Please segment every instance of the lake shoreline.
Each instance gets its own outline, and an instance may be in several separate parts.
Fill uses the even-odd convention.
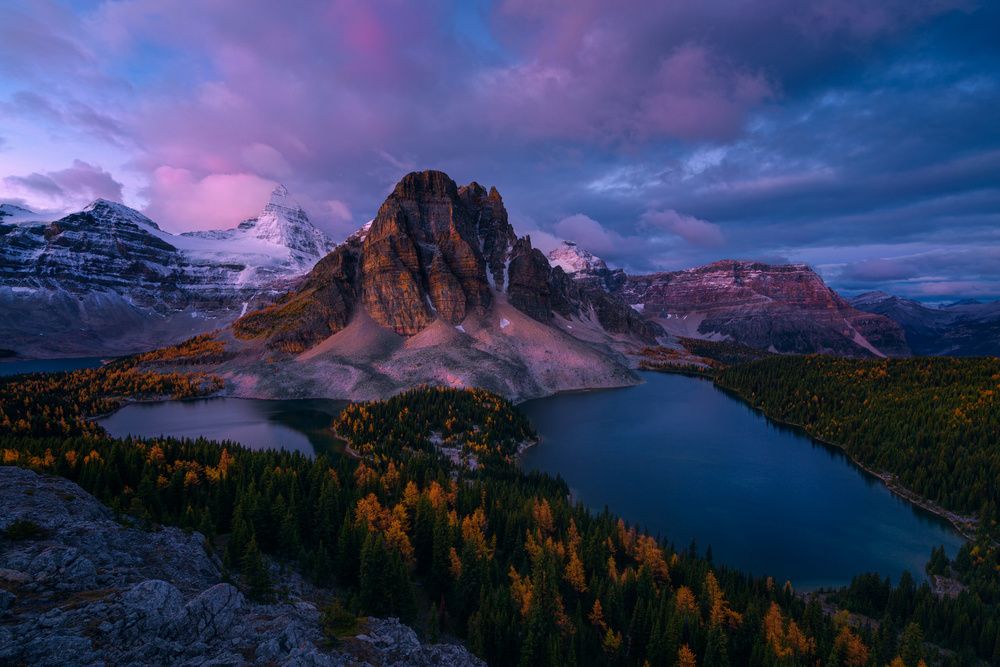
[[[877,471],[860,462],[848,452],[845,446],[825,440],[812,433],[803,425],[779,419],[769,414],[737,390],[726,386],[713,378],[709,378],[715,386],[738,398],[754,410],[775,423],[798,430],[815,441],[842,451],[851,462],[863,471],[880,480],[887,489],[894,495],[949,522],[961,536],[972,542],[976,542],[975,534],[970,524],[978,524],[978,519],[974,516],[964,516],[948,510],[910,490],[900,483],[896,474],[885,471]]]

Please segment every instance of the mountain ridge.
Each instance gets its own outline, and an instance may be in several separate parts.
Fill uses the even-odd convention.
[[[252,304],[277,298],[335,245],[327,236],[311,225],[301,208],[287,206],[288,192],[280,185],[280,207],[270,200],[256,220],[266,219],[267,234],[262,235],[252,227],[195,234],[170,234],[140,212],[119,203],[99,198],[82,210],[50,222],[29,217],[9,225],[0,220],[0,302],[8,316],[0,325],[0,333],[24,356],[63,356],[128,353],[178,342],[191,335],[225,326]]]
[[[885,316],[897,323],[904,331],[915,353],[923,355],[940,356],[1000,356],[1000,301],[983,303],[970,299],[965,299],[946,305],[933,308],[916,301],[874,290],[851,298],[852,305],[861,310]]]

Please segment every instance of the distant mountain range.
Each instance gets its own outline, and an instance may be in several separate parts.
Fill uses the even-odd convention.
[[[5,344],[24,356],[104,355],[150,349],[234,323],[218,338],[230,347],[230,359],[214,370],[229,377],[231,391],[240,395],[372,398],[421,383],[488,387],[518,400],[563,390],[637,383],[635,350],[651,345],[679,347],[677,336],[729,341],[782,353],[828,353],[857,357],[908,356],[912,353],[996,353],[996,311],[991,304],[964,303],[937,310],[885,295],[866,294],[848,303],[803,264],[778,265],[728,260],[688,270],[631,277],[569,241],[546,256],[513,231],[499,193],[474,183],[461,188],[440,171],[408,174],[391,193],[373,220],[338,246],[314,227],[283,187],[277,187],[260,215],[229,230],[170,235],[141,213],[101,199],[82,211],[51,222],[9,204],[0,207],[0,304],[6,316],[0,325]]]
[[[303,210],[289,198],[286,188],[278,186],[260,215],[229,230],[170,235],[141,213],[121,204],[100,199],[81,211],[50,222],[22,208],[9,205],[0,206],[0,309],[5,315],[0,321],[1,344],[27,356],[47,357],[116,354],[154,348],[182,340],[193,334],[225,326],[241,313],[262,301],[269,302],[292,287],[294,279],[307,272],[336,245],[327,236],[310,224]]]
[[[572,243],[567,243],[548,255],[551,262],[570,273],[574,280],[598,286],[629,304],[649,322],[658,324],[668,333],[685,337],[731,341],[752,347],[782,353],[828,353],[855,357],[878,356],[909,356],[910,349],[899,326],[887,318],[860,311],[826,285],[817,274],[804,264],[772,265],[756,262],[726,260],[683,271],[662,272],[644,276],[627,276],[621,270],[609,271],[604,262]]]
[[[859,312],[825,286],[808,267],[722,262],[690,271],[630,277],[570,242],[546,256],[513,231],[499,192],[474,183],[460,187],[442,172],[410,173],[394,188],[374,219],[320,261],[299,286],[275,303],[250,311],[216,339],[226,346],[229,359],[206,368],[227,378],[227,391],[243,396],[369,399],[420,384],[484,387],[519,401],[563,390],[629,385],[640,381],[631,370],[640,359],[632,353],[646,346],[680,346],[674,333],[742,342],[787,352],[829,352],[862,357],[910,354],[900,328],[886,317]]]
[[[938,307],[930,307],[915,301],[875,291],[863,294],[851,299],[851,304],[860,310],[886,316],[901,326],[914,353],[922,355],[963,356],[1000,356],[1000,301],[985,303],[969,299]]]

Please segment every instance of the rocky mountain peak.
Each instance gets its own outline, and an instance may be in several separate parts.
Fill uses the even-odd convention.
[[[101,198],[99,198],[83,209],[82,213],[90,213],[99,220],[113,223],[129,223],[147,226],[159,230],[156,223],[138,211],[120,203]]]
[[[245,221],[239,225],[238,230],[244,230],[249,237],[287,247],[299,264],[311,266],[336,246],[327,235],[312,225],[303,209],[291,196],[286,188],[279,184],[272,192],[268,202],[258,217]]]
[[[561,268],[565,273],[576,281],[582,281],[594,288],[598,288],[608,291],[613,291],[618,289],[625,283],[626,277],[622,269],[610,270],[605,261],[582,248],[572,241],[564,241],[561,246],[551,251],[546,257],[552,266]]]
[[[428,199],[457,199],[458,193],[458,188],[456,184],[448,175],[440,171],[429,170],[421,172],[412,172],[403,177],[389,197],[405,200]]]
[[[274,211],[280,211],[289,213],[296,217],[300,214],[305,217],[304,211],[294,199],[290,195],[289,191],[284,186],[279,184],[273,190],[268,202],[263,210],[262,214]]]
[[[591,272],[607,270],[607,266],[604,260],[595,256],[572,241],[564,241],[561,246],[548,253],[547,257],[551,265],[561,267],[566,273],[571,275],[581,272]]]

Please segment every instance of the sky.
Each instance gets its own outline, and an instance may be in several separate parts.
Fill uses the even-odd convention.
[[[1000,3],[990,0],[595,0],[343,0],[282,3],[260,0],[0,0],[4,14],[0,53],[0,200],[56,216],[103,197],[133,205],[169,231],[229,228],[260,211],[275,184],[284,184],[316,225],[339,241],[372,218],[399,178],[411,171],[438,168],[462,185],[474,181],[499,189],[516,230],[545,251],[568,238],[630,273],[685,269],[725,258],[808,263],[845,296],[875,289],[935,303],[963,298],[1000,299],[1000,28]]]

